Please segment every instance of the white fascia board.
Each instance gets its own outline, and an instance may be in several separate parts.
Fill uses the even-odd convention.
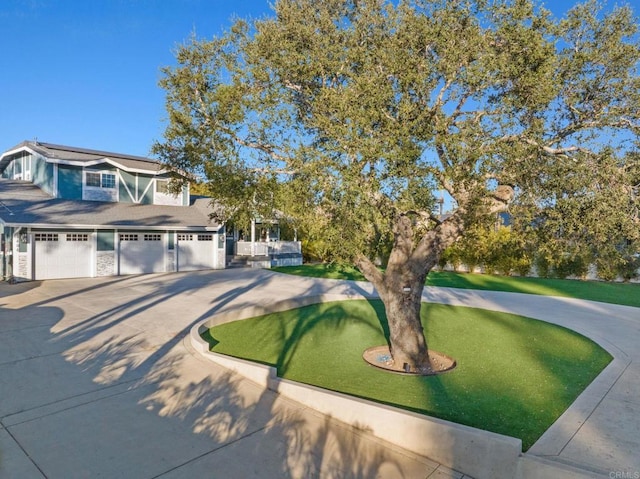
[[[95,166],[104,163],[106,163],[131,173],[139,173],[157,175],[169,173],[170,171],[166,169],[157,170],[134,168],[130,168],[123,165],[116,160],[106,157],[101,159],[88,161],[70,160],[50,157],[38,152],[27,146],[23,146],[18,148],[4,152],[0,157],[0,162],[5,156],[10,156],[23,151],[26,151],[34,155],[38,155],[44,158],[47,163],[58,164],[62,164],[72,166]],[[135,160],[139,162],[144,160]]]
[[[157,175],[168,173],[168,170],[164,169],[158,170],[149,170],[134,168],[129,168],[124,166],[117,162],[117,160],[113,160],[109,158],[103,159],[108,163],[112,165],[120,168],[127,172],[134,173],[149,173]],[[143,161],[141,160],[135,160],[138,161]]]
[[[135,168],[128,168],[116,161],[106,158],[95,160],[87,161],[69,160],[46,157],[46,161],[49,163],[62,164],[72,166],[86,167],[87,166],[94,166],[106,163],[115,167],[131,173],[139,173],[157,175],[168,173],[168,170],[151,170]]]
[[[115,225],[103,224],[97,225],[83,224],[61,224],[29,223],[17,223],[5,222],[4,225],[11,227],[24,227],[40,229],[71,230],[85,230],[89,229],[102,230],[136,230],[147,231],[152,230],[165,231],[169,230],[174,231],[188,231],[196,233],[204,231],[211,232],[216,232],[220,230],[221,226],[179,226],[171,225],[155,226],[133,225]],[[2,220],[0,220],[0,224],[3,224]]]
[[[44,156],[27,146],[21,146],[21,147],[11,150],[4,152],[0,157],[0,161],[6,157],[6,156],[10,156],[23,151],[27,151],[32,154],[37,155]]]

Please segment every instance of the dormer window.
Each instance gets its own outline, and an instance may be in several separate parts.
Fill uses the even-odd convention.
[[[155,178],[154,204],[181,206],[183,199],[182,194],[172,191],[170,185],[170,179]]]
[[[115,174],[111,173],[103,172],[86,172],[86,177],[85,182],[86,186],[90,187],[103,188],[107,188],[112,189],[116,187],[116,181]]]
[[[167,194],[171,194],[169,190],[169,181],[167,180],[156,179],[156,184],[155,182],[156,188],[156,192],[158,193]]]
[[[119,194],[116,173],[111,171],[84,170],[84,184],[82,194],[82,198],[85,200],[96,201],[118,201]]]

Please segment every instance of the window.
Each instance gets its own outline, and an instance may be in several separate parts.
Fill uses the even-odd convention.
[[[113,251],[115,247],[114,246],[114,231],[98,231],[97,236],[97,251]]]
[[[107,173],[102,173],[101,176],[102,176],[101,181],[101,187],[104,188],[115,188],[115,174]]]
[[[193,235],[191,234],[178,234],[178,241],[192,241],[193,239]]]
[[[211,234],[198,234],[198,241],[213,241],[213,235]]]
[[[123,234],[119,234],[119,240],[122,241],[138,241],[138,234],[122,233]]]
[[[166,194],[170,194],[169,189],[169,184],[168,180],[164,180],[156,179],[155,182],[155,191],[158,193]]]
[[[58,241],[58,234],[52,233],[36,233],[35,236],[35,241]]]
[[[66,240],[69,241],[88,241],[89,239],[89,235],[85,233],[77,234],[78,233],[75,233],[71,234],[66,234]]]
[[[144,234],[144,241],[161,241],[161,234]]]
[[[95,187],[99,187],[101,186],[101,182],[100,173],[91,173],[87,172],[86,175],[86,185],[88,186]]]
[[[116,178],[114,173],[100,172],[85,172],[85,182],[86,186],[99,188],[114,189],[116,186]]]

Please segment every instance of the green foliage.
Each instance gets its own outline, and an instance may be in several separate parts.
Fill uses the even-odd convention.
[[[536,269],[538,276],[545,278],[565,278],[569,277],[578,278],[585,278],[592,262],[593,258],[589,251],[584,251],[578,248],[557,250],[542,247],[535,258]]]
[[[512,229],[504,227],[500,227],[489,231],[487,248],[488,252],[484,265],[488,272],[495,272],[507,276],[516,271],[521,275],[526,275],[530,269],[531,261],[524,248],[523,241]]]
[[[408,258],[428,270],[444,249],[487,212],[502,210],[512,200],[561,236],[575,234],[581,227],[591,232],[584,241],[601,241],[605,231],[630,231],[638,209],[638,173],[637,138],[640,95],[637,23],[629,7],[616,8],[603,15],[595,2],[578,5],[559,21],[530,0],[486,2],[407,1],[281,0],[274,3],[274,15],[250,23],[240,19],[224,36],[208,40],[194,38],[176,50],[177,66],[163,69],[161,85],[167,92],[168,127],[153,151],[169,165],[207,179],[209,192],[226,208],[224,217],[236,219],[268,214],[274,206],[297,220],[310,239],[317,241],[317,257],[349,260],[362,255],[385,262],[397,239],[393,231],[401,215],[413,214],[414,245],[422,257]],[[458,207],[442,224],[429,220],[436,190],[445,190]],[[489,263],[497,270],[525,269],[524,264],[505,263],[497,258]],[[429,248],[417,248],[422,238]],[[481,261],[467,256],[466,262]]]
[[[638,271],[640,268],[640,259],[637,254],[632,253],[637,248],[626,247],[626,248],[611,246],[598,252],[594,261],[599,278],[606,281],[613,281],[619,278],[624,281],[628,281],[638,276]]]
[[[523,277],[530,271],[532,262],[531,255],[528,251],[524,237],[511,228],[488,223],[477,225],[467,231],[463,239],[445,250],[440,264],[442,268],[448,263],[452,265],[456,271],[461,265],[465,265],[469,271],[473,272],[476,267],[481,267],[488,273],[499,273],[507,276],[516,272]]]
[[[583,279],[586,277],[592,257],[587,253],[578,252],[569,253],[561,256],[554,266],[554,273],[556,277],[563,279],[569,277],[575,277]]]

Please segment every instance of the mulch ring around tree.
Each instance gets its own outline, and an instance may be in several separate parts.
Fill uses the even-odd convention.
[[[388,345],[382,346],[376,346],[366,349],[363,354],[363,359],[370,365],[390,372],[407,375],[420,376],[426,376],[444,373],[453,370],[456,366],[456,361],[452,358],[442,353],[432,350],[428,350],[430,367],[419,370],[411,371],[406,365],[395,365]]]

